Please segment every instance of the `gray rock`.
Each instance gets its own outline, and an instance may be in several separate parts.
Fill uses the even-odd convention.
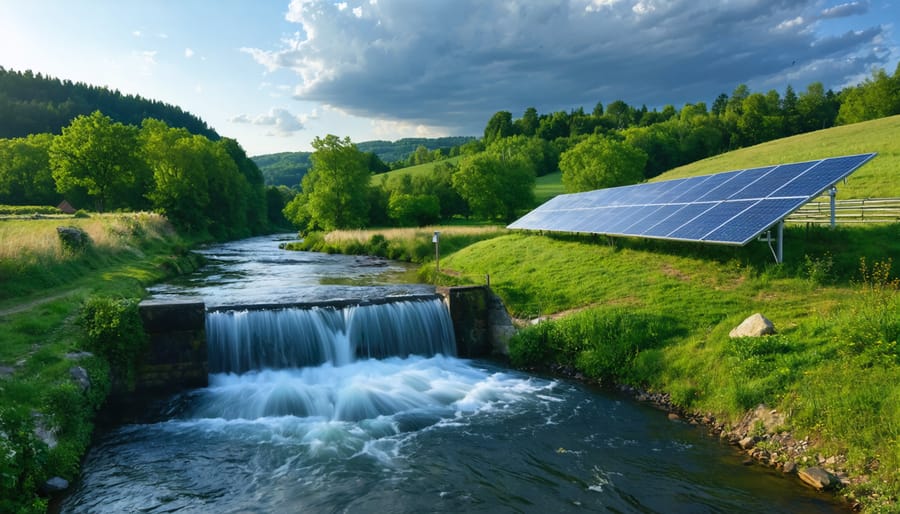
[[[33,412],[32,417],[34,421],[34,435],[51,449],[55,448],[58,443],[56,429],[48,426],[45,423],[44,417],[41,413]]]
[[[80,360],[84,358],[92,357],[94,354],[90,352],[84,351],[80,351],[78,352],[70,352],[65,354],[66,359],[71,360]]]
[[[800,470],[798,474],[802,481],[818,490],[828,490],[840,483],[837,477],[833,475],[823,468],[818,466],[814,466]]]
[[[729,333],[729,337],[733,338],[746,337],[758,337],[764,335],[775,334],[775,328],[771,321],[758,312],[743,321],[739,326],[735,328]]]
[[[15,368],[7,366],[0,366],[0,378],[4,378],[5,377],[10,376],[15,372]]]
[[[749,436],[739,440],[738,444],[742,449],[747,450],[753,447],[757,443],[759,439],[757,437]]]
[[[78,385],[83,393],[89,391],[91,386],[91,382],[87,372],[83,367],[79,366],[74,367],[70,368],[69,373],[72,378]]]
[[[57,476],[50,479],[45,482],[42,488],[43,492],[48,495],[57,493],[65,491],[69,488],[69,482],[62,478]]]

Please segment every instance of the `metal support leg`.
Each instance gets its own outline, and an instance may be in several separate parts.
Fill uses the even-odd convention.
[[[832,187],[829,192],[830,198],[830,225],[833,230],[836,225],[836,188]]]
[[[778,223],[777,232],[777,241],[776,262],[780,264],[783,262],[783,240],[784,224],[784,220],[782,220]]]

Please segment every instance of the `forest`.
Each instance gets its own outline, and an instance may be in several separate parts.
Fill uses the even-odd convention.
[[[270,169],[281,170],[280,180],[267,188],[265,176],[235,140],[221,138],[197,118],[174,107],[94,87],[5,70],[0,71],[0,109],[4,115],[3,134],[18,134],[0,141],[0,205],[56,205],[63,199],[83,210],[151,210],[166,215],[177,227],[190,232],[207,231],[218,238],[241,237],[290,222],[302,232],[372,226],[423,225],[460,217],[507,222],[534,206],[535,178],[560,171],[564,187],[570,192],[631,184],[646,180],[674,167],[734,149],[805,132],[900,114],[900,65],[891,76],[880,68],[860,84],[835,93],[814,82],[798,93],[790,85],[783,91],[753,92],[744,84],[712,101],[649,110],[617,100],[605,105],[599,101],[589,113],[582,108],[543,114],[530,107],[518,118],[503,110],[489,117],[481,139],[401,140],[400,145],[416,146],[406,157],[388,164],[378,155],[386,146],[378,142],[358,143],[332,135],[314,138],[314,153],[306,155],[308,172],[296,173],[296,154],[286,153],[254,158]],[[389,169],[432,162],[432,171],[426,174],[386,173]],[[73,114],[91,106],[90,113]]]

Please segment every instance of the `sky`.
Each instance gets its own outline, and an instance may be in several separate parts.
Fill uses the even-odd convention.
[[[332,134],[360,141],[481,134],[489,118],[497,111],[510,111],[516,119],[530,106],[542,113],[606,105],[616,100],[652,109],[713,100],[745,83],[753,92],[784,91],[789,84],[799,93],[815,81],[836,91],[863,81],[878,67],[893,75],[900,58],[900,0],[429,0],[0,0],[0,66],[101,86],[173,104],[202,118],[221,135],[236,139],[250,155],[310,150],[314,138]]]

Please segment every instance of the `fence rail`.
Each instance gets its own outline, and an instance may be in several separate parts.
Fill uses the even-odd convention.
[[[837,224],[858,223],[893,223],[900,222],[900,198],[872,198],[868,199],[859,199],[837,200],[835,204],[835,220]],[[831,223],[831,209],[829,200],[809,202],[784,220],[789,223],[826,224]]]

